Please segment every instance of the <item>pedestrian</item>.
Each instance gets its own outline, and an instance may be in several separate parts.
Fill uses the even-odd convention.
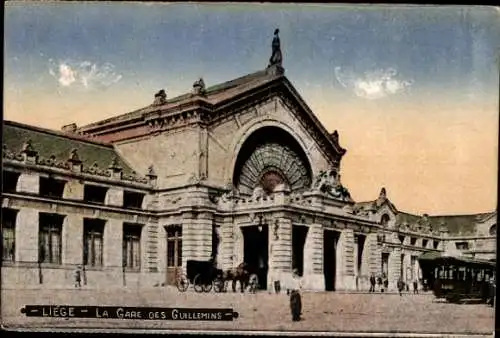
[[[414,294],[418,294],[418,281],[416,278],[413,282],[413,292]]]
[[[300,279],[298,275],[298,270],[294,269],[292,273],[292,282],[290,286],[291,287],[290,296],[290,307],[293,321],[301,321],[302,304],[301,299],[301,295],[300,291],[302,287]]]
[[[74,273],[75,288],[80,288],[81,286],[81,278],[82,270],[80,265],[78,265],[75,270]]]
[[[383,281],[381,276],[380,274],[377,278],[377,283],[379,287],[380,292],[384,292],[383,287]]]
[[[383,277],[383,281],[384,289],[388,291],[388,285],[389,283],[388,278],[384,273]]]
[[[402,296],[402,292],[404,288],[404,283],[402,279],[403,278],[399,278],[397,284],[399,295]]]
[[[376,279],[374,273],[372,273],[370,277],[370,288],[369,292],[375,292]]]

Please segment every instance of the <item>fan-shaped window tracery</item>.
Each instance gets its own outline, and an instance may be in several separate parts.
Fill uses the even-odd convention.
[[[241,194],[247,195],[251,195],[256,187],[261,187],[268,194],[272,192],[278,184],[284,184],[292,191],[302,191],[308,189],[312,183],[311,174],[311,169],[307,157],[302,149],[295,139],[289,134],[283,130],[275,127],[264,127],[253,133],[245,142],[239,153],[234,173],[233,182]]]

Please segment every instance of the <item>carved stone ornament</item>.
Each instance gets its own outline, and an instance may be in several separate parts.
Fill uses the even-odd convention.
[[[37,153],[34,149],[32,142],[29,138],[23,145],[22,152],[24,154],[29,157],[33,157],[37,155]]]
[[[121,171],[122,169],[119,165],[117,156],[114,156],[109,167],[107,167],[115,172]]]
[[[318,191],[322,193],[327,194],[337,199],[345,201],[352,201],[350,194],[346,188],[342,186],[340,179],[341,177],[335,168],[328,169],[330,170],[320,172],[315,179],[313,187],[313,191]]]
[[[83,162],[80,159],[76,148],[75,148],[71,150],[68,160],[68,162],[75,164],[80,164]]]

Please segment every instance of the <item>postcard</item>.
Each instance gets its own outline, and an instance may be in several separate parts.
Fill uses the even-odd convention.
[[[6,3],[3,144],[1,308],[2,325],[5,330],[37,331],[205,333],[226,334],[400,336],[489,336],[495,330],[499,96],[499,9],[477,6],[343,5],[335,4],[19,2]]]

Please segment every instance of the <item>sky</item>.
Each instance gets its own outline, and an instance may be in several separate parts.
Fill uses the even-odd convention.
[[[497,205],[499,86],[499,61],[500,11],[491,7],[467,6],[440,7],[426,6],[257,4],[37,3],[7,3],[5,7],[4,112],[5,119],[58,130],[68,123],[86,124],[125,113],[151,104],[155,93],[163,87],[171,97],[190,91],[194,81],[202,76],[207,86],[222,82],[265,68],[271,54],[271,42],[274,29],[279,28],[286,75],[329,132],[338,129],[341,145],[348,150],[341,163],[342,181],[356,201],[374,200],[384,186],[389,197],[400,211],[431,214],[464,214],[496,210]]]

